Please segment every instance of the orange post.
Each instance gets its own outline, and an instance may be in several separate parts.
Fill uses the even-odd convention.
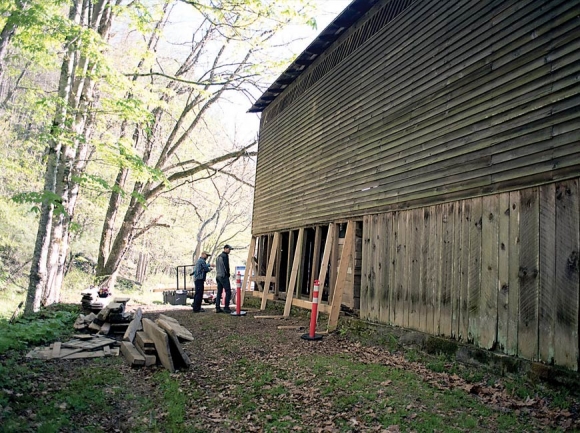
[[[247,314],[245,311],[241,311],[241,285],[242,287],[241,278],[241,274],[239,270],[236,276],[236,311],[231,313],[232,316],[243,316]]]
[[[311,310],[311,314],[310,329],[308,334],[304,334],[300,337],[303,339],[313,341],[322,340],[322,335],[316,335],[317,315],[319,299],[319,280],[314,280],[313,296]]]

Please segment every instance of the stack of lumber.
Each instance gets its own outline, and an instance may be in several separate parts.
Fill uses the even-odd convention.
[[[90,332],[105,335],[111,334],[116,335],[123,335],[134,316],[132,312],[125,312],[126,304],[130,298],[115,298],[97,314],[93,313],[86,315],[80,314],[74,325],[75,329],[80,330],[87,330]]]
[[[118,343],[115,339],[108,338],[101,336],[93,336],[85,334],[73,335],[74,338],[66,342],[56,342],[52,344],[47,348],[35,348],[25,356],[28,358],[45,359],[76,359],[100,357],[111,356],[118,356],[119,352]]]
[[[182,342],[193,341],[193,336],[187,329],[180,325],[176,319],[161,314],[155,322],[147,318],[143,318],[138,313],[129,325],[121,343],[121,352],[132,366],[145,366],[154,365],[158,361],[168,370],[173,373],[176,369],[187,368],[191,365],[191,361],[183,349]]]

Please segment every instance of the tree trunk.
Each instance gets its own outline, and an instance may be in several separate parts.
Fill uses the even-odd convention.
[[[90,59],[80,53],[73,40],[67,40],[68,51],[63,62],[59,90],[62,106],[55,116],[53,131],[55,135],[50,151],[55,153],[55,159],[48,162],[45,183],[45,191],[53,193],[61,198],[62,212],[55,216],[52,205],[44,206],[41,218],[30,279],[27,307],[27,311],[37,311],[42,300],[46,304],[58,301],[64,273],[64,264],[68,253],[70,224],[75,210],[79,187],[73,175],[79,176],[84,172],[89,147],[88,140],[94,119],[90,114],[90,103],[95,97],[96,83],[92,77],[95,66]],[[76,24],[81,24],[96,30],[103,39],[107,41],[112,19],[111,0],[100,0],[95,4],[84,0],[75,0],[70,10],[69,18]],[[63,146],[59,136],[61,128],[75,137],[85,136],[83,140],[76,138],[72,144]],[[65,120],[69,111],[75,114],[71,125],[66,126]]]
[[[49,254],[54,208],[54,204],[45,198],[41,206],[40,217],[29,280],[25,309],[25,313],[30,313],[39,310],[42,298],[46,285],[48,268],[47,263]],[[62,103],[57,109],[51,131],[52,138],[47,153],[47,162],[44,180],[44,193],[52,193],[56,192],[56,179],[61,156],[62,142],[58,138],[61,129],[65,123],[68,109],[66,102],[69,100],[72,86],[75,57],[71,38],[66,42],[69,48],[63,60],[59,82],[59,88],[58,95]],[[80,6],[78,0],[70,8],[69,19],[78,24],[80,17]]]

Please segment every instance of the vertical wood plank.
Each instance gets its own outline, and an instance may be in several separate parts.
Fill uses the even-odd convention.
[[[509,193],[504,193],[499,195],[499,238],[498,261],[498,288],[499,286],[497,305],[498,312],[497,329],[497,337],[498,347],[502,352],[506,351],[508,335],[509,307],[509,269],[510,247],[509,235],[510,233],[510,197]]]
[[[296,246],[296,236],[294,230],[289,230],[288,247],[287,262],[286,269],[287,269],[286,290],[288,292],[289,283],[291,275],[291,271],[293,264],[293,258]]]
[[[540,235],[540,251],[539,318],[539,360],[550,364],[554,357],[554,334],[556,299],[558,289],[555,285],[556,245],[556,185],[552,183],[539,187],[540,213],[539,225]]]
[[[451,297],[452,319],[452,324],[451,337],[459,341],[460,309],[461,274],[462,271],[461,264],[462,233],[461,229],[462,225],[462,201],[455,202],[453,220],[453,233],[452,256],[452,274]]]
[[[331,252],[333,247],[334,239],[335,224],[330,223],[328,228],[327,237],[325,243],[322,260],[320,265],[318,277],[319,285],[321,291],[325,285],[328,272],[328,267],[330,259]],[[318,322],[318,315],[320,310],[317,310],[317,315],[316,319]]]
[[[439,239],[439,234],[437,230],[437,223],[436,206],[429,206],[429,236],[428,259],[428,271],[426,291],[427,320],[426,325],[426,332],[432,334],[436,334],[435,320],[437,309],[437,290],[438,272],[439,264],[437,255]]]
[[[378,216],[377,239],[377,248],[376,253],[378,257],[378,267],[376,271],[376,289],[377,291],[376,302],[375,320],[379,322],[385,314],[382,310],[387,309],[387,317],[388,315],[388,279],[387,281],[388,275],[387,268],[388,266],[387,239],[386,214],[382,214]]]
[[[369,232],[372,219],[367,215],[363,219],[362,257],[361,282],[360,317],[362,320],[370,320],[369,284],[370,260],[369,247],[370,243]]]
[[[336,280],[338,273],[338,269],[339,253],[338,255],[339,247],[339,231],[337,226],[334,231],[334,235],[333,246],[331,253],[330,264],[331,262],[331,268],[329,286],[329,294],[328,299],[331,300],[332,298],[332,291],[336,284]]]
[[[277,255],[280,233],[276,231],[273,237],[272,245],[270,250],[270,254],[268,266],[264,283],[264,288],[261,305],[261,310],[265,310],[267,302],[267,296],[269,292],[270,282],[271,282]]]
[[[481,291],[479,309],[479,315],[480,337],[479,346],[488,349],[492,349],[496,340],[497,328],[498,283],[499,217],[499,195],[495,194],[483,197],[482,240],[482,260]]]
[[[462,203],[462,210],[460,226],[461,228],[461,282],[459,290],[459,340],[463,342],[468,341],[469,323],[469,286],[470,246],[469,239],[472,214],[472,200],[464,200]]]
[[[304,232],[304,228],[300,228],[299,231],[295,249],[294,253],[294,257],[292,263],[292,269],[287,289],[284,313],[284,317],[289,317],[291,309],[293,296],[296,290],[299,271],[299,267],[301,262],[302,256]]]
[[[281,255],[282,247],[282,233],[279,233],[279,239],[276,252],[276,259],[273,277],[274,285],[274,290],[275,300],[279,294],[280,282],[280,278],[281,278],[280,274],[282,254]]]
[[[382,323],[390,323],[390,299],[392,291],[391,283],[392,261],[392,251],[391,247],[392,241],[392,213],[385,213],[382,221],[384,237],[380,250],[384,257],[382,263],[383,269],[382,282],[380,301],[380,307],[378,321]]]
[[[408,210],[404,212],[405,216],[405,237],[406,241],[405,254],[405,283],[404,281],[405,289],[405,328],[412,328],[411,323],[412,307],[412,289],[411,285],[412,275],[412,247],[414,240],[414,233],[412,217],[412,210]]]
[[[538,353],[538,330],[539,252],[539,192],[537,188],[531,188],[521,191],[520,220],[520,263],[519,267],[520,295],[520,301],[518,331],[518,352],[521,357],[537,361]]]
[[[451,337],[452,319],[451,321],[452,311],[451,292],[452,286],[453,258],[452,254],[454,241],[453,236],[454,232],[453,228],[454,222],[454,203],[447,203],[442,206],[442,211],[441,215],[442,221],[441,265],[440,318],[439,334],[447,337]]]
[[[421,283],[420,306],[420,324],[419,329],[423,332],[428,332],[428,301],[429,303],[428,291],[432,289],[429,284],[429,277],[430,267],[429,254],[430,232],[430,212],[429,207],[422,208],[422,220],[421,222],[423,226],[422,232],[421,267]]]
[[[310,283],[310,288],[313,288],[314,284],[314,280],[319,277],[318,276],[320,268],[320,251],[322,240],[322,226],[316,226],[315,231],[315,237],[313,253],[312,266],[311,278]],[[311,302],[313,295],[313,290],[310,290],[309,299]],[[322,290],[323,286],[319,289]]]
[[[396,288],[395,309],[395,324],[398,326],[405,327],[405,300],[404,281],[406,273],[405,264],[405,212],[397,212],[396,218],[397,228],[396,237],[397,235],[397,251],[395,281]]]
[[[253,261],[256,244],[256,237],[252,235],[251,239],[246,262],[246,268],[241,289],[241,305],[243,306],[246,291],[248,282],[250,281],[254,270],[255,269]]]
[[[436,241],[434,254],[435,270],[435,285],[434,289],[435,303],[434,334],[441,335],[441,329],[442,287],[443,251],[443,221],[444,205],[437,205],[435,208],[436,226],[435,230],[436,236]]]
[[[355,221],[349,221],[347,226],[345,242],[341,256],[341,261],[333,297],[332,302],[328,325],[328,331],[332,331],[336,329],[342,300],[342,296],[349,267],[354,267],[352,264],[353,250],[355,234]]]
[[[372,321],[376,322],[379,317],[380,289],[379,285],[380,273],[380,252],[381,244],[379,238],[379,233],[380,215],[373,215],[373,225],[371,233],[371,243],[372,259],[371,281],[372,283],[370,287],[371,293],[372,303],[370,306],[370,316]]]
[[[506,353],[513,355],[518,355],[518,337],[520,280],[519,280],[520,246],[520,206],[521,200],[520,191],[510,192],[510,217],[509,240],[509,262],[508,321],[507,338]]]
[[[389,307],[387,312],[388,316],[388,320],[387,323],[394,324],[395,298],[396,267],[396,253],[397,245],[395,212],[389,212],[387,215],[387,236],[389,261],[388,266],[389,271],[388,278],[388,303]]]
[[[410,328],[420,330],[421,277],[421,264],[422,242],[423,214],[422,209],[416,209],[411,211],[411,223],[412,241],[410,244],[410,259],[411,266],[409,270],[410,274],[410,282],[409,286],[410,298],[410,309],[409,324]]]
[[[580,225],[578,187],[578,179],[559,183],[556,187],[556,285],[557,289],[556,304],[555,338],[558,343],[554,348],[554,360],[556,364],[567,367],[573,370],[578,370],[578,334],[579,292],[580,282],[579,273]]]
[[[482,235],[482,198],[474,198],[472,201],[472,209],[469,233],[469,246],[470,250],[469,257],[468,288],[469,308],[469,319],[468,342],[478,345],[480,338],[479,316],[480,314],[479,309],[481,294],[481,257]]]

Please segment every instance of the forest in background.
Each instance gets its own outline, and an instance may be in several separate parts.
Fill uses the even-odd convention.
[[[302,0],[0,0],[0,316],[7,316],[25,299],[28,312],[61,300],[80,301],[80,292],[92,284],[113,288],[119,277],[138,282],[143,293],[158,284],[173,284],[175,266],[189,264],[202,248],[216,254],[226,242],[242,250],[232,253],[232,264],[244,264],[250,233],[255,159],[257,118],[244,112],[291,60],[290,41],[283,33],[290,26],[314,26],[313,6]]]

